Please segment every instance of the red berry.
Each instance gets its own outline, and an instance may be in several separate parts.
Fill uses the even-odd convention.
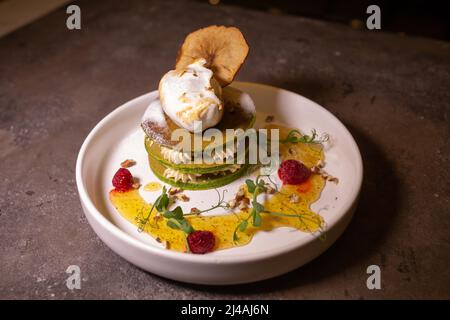
[[[310,177],[311,173],[309,169],[305,165],[300,162],[296,160],[291,159],[283,161],[282,162],[278,170],[278,174],[283,183],[288,184],[294,185],[302,183],[306,181]]]
[[[215,245],[215,239],[213,233],[209,231],[194,231],[187,236],[187,240],[189,245],[190,251],[195,254],[204,254],[212,251]]]
[[[122,192],[132,189],[133,181],[133,177],[128,169],[124,168],[120,168],[115,174],[112,180],[112,183],[116,190]]]

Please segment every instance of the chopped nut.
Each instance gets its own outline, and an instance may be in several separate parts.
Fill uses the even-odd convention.
[[[242,185],[239,187],[239,191],[236,194],[234,199],[228,202],[228,206],[231,208],[235,208],[237,207],[242,210],[246,208],[247,208],[250,203],[250,201],[246,196],[246,185]]]
[[[184,202],[188,202],[190,199],[189,197],[184,194],[176,194],[175,197],[176,199]]]
[[[274,194],[276,191],[277,190],[270,185],[266,185],[266,193],[270,194]]]
[[[234,199],[237,204],[238,204],[246,198],[245,195],[236,195],[235,199]]]
[[[179,193],[183,191],[181,188],[171,187],[170,187],[168,191],[169,196],[170,195],[174,195]]]
[[[265,122],[268,123],[270,123],[274,121],[274,117],[273,115],[269,115],[265,118]]]
[[[328,179],[328,181],[332,182],[336,184],[340,183],[339,182],[339,179],[336,177],[330,176]]]
[[[159,243],[161,243],[161,240],[158,236],[155,240]]]
[[[166,241],[163,242],[165,243],[163,243],[166,249],[170,249],[170,242]]]
[[[139,182],[134,182],[132,185],[133,188],[135,189],[139,189],[141,185]]]
[[[190,212],[193,214],[199,214],[200,210],[198,208],[194,207],[195,208],[191,208]]]
[[[311,172],[316,174],[320,174],[322,171],[322,169],[316,166],[314,166],[311,168]]]
[[[248,207],[245,203],[241,202],[238,207],[240,210],[247,209]]]
[[[319,160],[316,165],[318,168],[322,168],[326,165],[325,164],[323,160]]]
[[[339,179],[327,173],[323,168],[325,165],[325,163],[321,160],[319,160],[316,165],[311,168],[311,171],[312,173],[321,175],[322,178],[327,181],[333,182],[337,184],[339,181]]]
[[[134,166],[136,163],[137,162],[131,159],[128,159],[124,161],[120,164],[122,168],[128,168]]]
[[[242,201],[241,200],[238,207],[240,207],[238,208],[242,210],[243,209],[248,208],[248,207],[250,203],[249,199],[247,198],[243,198]]]
[[[289,148],[288,151],[290,155],[296,155],[297,154],[295,150],[291,148]]]
[[[231,208],[235,208],[237,204],[236,201],[237,200],[231,200],[228,202],[228,206]]]
[[[297,203],[299,200],[299,196],[296,194],[291,194],[289,197],[289,201],[292,203]]]

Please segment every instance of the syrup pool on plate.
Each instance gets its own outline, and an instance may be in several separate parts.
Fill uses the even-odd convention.
[[[306,181],[298,185],[283,185],[274,195],[261,195],[258,199],[267,211],[278,212],[285,214],[297,215],[294,217],[278,216],[265,213],[261,213],[262,223],[260,227],[253,227],[251,221],[243,232],[237,231],[237,239],[234,235],[237,226],[240,222],[248,217],[250,208],[221,215],[190,215],[185,217],[195,230],[211,231],[215,237],[215,251],[244,245],[250,242],[256,233],[262,231],[268,231],[281,227],[291,227],[303,232],[313,233],[321,231],[324,225],[324,220],[320,215],[311,211],[310,207],[319,197],[325,185],[324,179],[319,175],[312,174]],[[146,222],[142,230],[150,235],[158,241],[165,244],[168,249],[183,252],[187,252],[186,234],[182,231],[170,228],[167,224],[165,219],[157,213],[156,209],[152,210],[152,204],[145,201],[140,195],[138,190],[133,189],[122,193],[113,189],[110,193],[110,200],[113,205],[125,219],[139,227],[144,218]],[[280,143],[280,155],[283,160],[290,159],[298,160],[310,168],[324,158],[322,147],[317,144],[295,143]],[[291,129],[272,124],[266,128],[280,128],[280,139],[285,138]],[[157,191],[161,189],[161,184],[157,182],[152,182],[143,187],[150,191]]]

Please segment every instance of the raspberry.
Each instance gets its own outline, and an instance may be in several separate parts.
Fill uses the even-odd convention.
[[[187,238],[188,244],[191,252],[195,254],[204,254],[213,250],[215,243],[215,239],[213,233],[209,231],[194,231],[188,235]]]
[[[112,180],[113,185],[117,191],[123,192],[127,191],[131,189],[133,184],[133,178],[129,170],[125,168],[120,168],[115,174]]]
[[[283,183],[287,184],[296,185],[304,182],[310,177],[311,173],[309,169],[305,165],[300,162],[296,160],[290,159],[291,160],[286,160],[282,162],[278,170],[278,174]]]

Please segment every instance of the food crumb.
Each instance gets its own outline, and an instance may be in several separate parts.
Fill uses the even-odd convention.
[[[273,187],[269,185],[266,185],[266,192],[269,194],[274,194],[276,191],[277,190]]]
[[[316,165],[311,168],[311,171],[312,173],[320,175],[324,180],[337,184],[339,183],[339,179],[338,178],[331,175],[323,169],[325,165],[325,163],[321,160],[319,160]]]
[[[176,199],[177,199],[183,202],[187,202],[191,199],[189,197],[184,194],[177,194],[175,195]]]
[[[339,182],[339,179],[337,177],[329,176],[328,179],[328,181],[332,182],[336,184],[340,183]]]
[[[139,189],[141,185],[139,182],[134,182],[132,185],[133,189]]]
[[[171,187],[170,188],[168,191],[168,194],[171,195],[175,195],[183,191],[181,188]]]
[[[121,162],[120,166],[123,168],[128,168],[134,166],[136,163],[136,161],[131,159],[128,159]]]
[[[250,204],[250,200],[248,198],[244,197],[239,203],[239,209],[244,209],[248,208],[249,204]]]
[[[265,122],[268,123],[270,123],[274,121],[274,117],[273,115],[269,115],[265,118]]]
[[[299,199],[299,196],[296,194],[291,194],[289,197],[289,201],[292,203],[298,203]]]

